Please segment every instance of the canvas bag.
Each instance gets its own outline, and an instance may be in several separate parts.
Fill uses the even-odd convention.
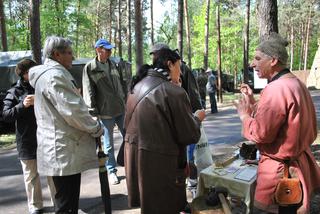
[[[196,165],[199,172],[204,169],[208,167],[213,164],[212,155],[209,147],[208,140],[206,134],[202,125],[201,124],[200,130],[201,132],[201,136],[197,144],[196,144],[194,153],[195,159],[195,165]]]
[[[300,180],[297,178],[289,178],[289,165],[286,161],[284,164],[284,174],[283,178],[280,179],[276,187],[275,196],[275,202],[281,206],[286,206],[299,204],[302,200],[302,196],[303,194]]]

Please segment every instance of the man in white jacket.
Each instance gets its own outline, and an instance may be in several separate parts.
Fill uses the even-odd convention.
[[[52,176],[56,190],[55,199],[55,213],[77,213],[79,200],[81,177],[81,172],[98,166],[95,151],[95,138],[100,137],[103,133],[103,129],[100,124],[91,117],[85,104],[76,86],[73,78],[67,69],[71,69],[73,56],[72,54],[71,41],[62,37],[51,36],[46,39],[43,51],[45,59],[44,64],[39,66],[33,67],[29,72],[29,79],[30,83],[35,89],[35,96],[34,107],[38,127],[37,132],[38,150],[37,148],[38,170],[41,175]]]

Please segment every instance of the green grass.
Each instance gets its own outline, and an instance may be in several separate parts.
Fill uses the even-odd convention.
[[[2,134],[4,135],[0,135],[0,148],[6,148],[10,146],[15,143],[16,138],[15,134]]]
[[[233,101],[239,98],[239,93],[223,93],[222,98],[223,96],[223,103],[233,103]]]
[[[237,93],[227,92],[222,94],[223,98],[223,105],[226,105],[233,104],[234,99],[235,100],[239,100],[240,96],[241,98],[240,93]],[[260,94],[254,94],[255,101],[256,100],[258,100],[260,96]],[[207,100],[209,100],[209,97],[207,97]]]

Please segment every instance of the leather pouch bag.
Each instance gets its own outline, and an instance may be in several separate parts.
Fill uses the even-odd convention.
[[[289,172],[289,167],[287,163],[285,163],[284,166],[284,178],[280,179],[278,184],[277,185],[275,193],[275,200],[280,206],[284,206],[295,205],[301,203],[303,194],[300,180],[297,178],[288,178]]]

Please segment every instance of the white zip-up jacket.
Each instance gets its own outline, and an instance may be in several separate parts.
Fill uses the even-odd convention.
[[[43,65],[33,67],[29,72],[29,82],[35,89],[35,102],[34,107],[38,127],[37,132],[38,149],[37,150],[38,170],[40,174],[48,176],[65,176],[80,173],[85,170],[98,166],[96,151],[95,140],[93,136],[100,131],[101,127],[100,123],[94,120],[90,115],[87,107],[74,83],[74,80],[70,73],[62,65],[55,61],[50,59],[46,59]]]

